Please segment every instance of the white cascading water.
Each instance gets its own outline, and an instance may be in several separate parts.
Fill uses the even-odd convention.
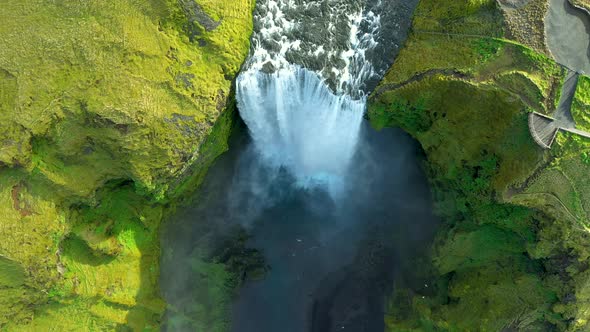
[[[239,82],[239,101],[242,117],[248,126],[254,141],[265,159],[274,166],[286,166],[302,184],[308,185],[313,183],[326,182],[333,187],[345,174],[356,147],[365,105],[363,100],[352,100],[348,95],[334,95],[315,73],[299,67],[285,67],[269,75],[259,71],[248,71],[241,76]]]
[[[366,106],[366,99],[362,83],[377,74],[370,62],[365,59],[365,51],[377,45],[373,37],[379,29],[379,16],[370,11],[363,14],[363,9],[358,7],[356,15],[345,15],[349,31],[347,45],[326,51],[322,45],[316,45],[304,55],[312,58],[322,56],[321,52],[330,52],[323,55],[323,59],[340,59],[340,67],[325,62],[321,70],[312,71],[287,61],[289,52],[306,52],[300,49],[302,41],[290,39],[301,26],[295,19],[289,20],[283,11],[302,10],[291,0],[262,0],[257,3],[259,14],[255,16],[259,29],[254,32],[251,56],[244,70],[237,79],[237,98],[240,114],[248,127],[256,147],[265,162],[273,168],[285,167],[293,174],[300,185],[307,186],[322,185],[335,195],[341,189],[357,146],[361,124]],[[347,11],[347,6],[333,6],[329,17],[344,17],[336,10]],[[331,90],[326,83],[327,76],[333,78],[335,92]],[[358,32],[362,22],[369,28],[368,32]],[[274,47],[263,47],[269,40],[274,42]],[[336,26],[330,21],[329,27]],[[299,6],[311,5],[307,3]]]

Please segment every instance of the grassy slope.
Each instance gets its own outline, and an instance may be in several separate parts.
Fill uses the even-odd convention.
[[[422,0],[416,13],[412,35],[384,81],[371,98],[369,116],[375,127],[400,126],[419,140],[428,157],[427,171],[433,186],[437,212],[445,219],[432,249],[431,265],[417,267],[413,280],[398,280],[385,318],[390,330],[498,331],[510,327],[525,331],[538,331],[552,328],[578,330],[586,328],[588,317],[587,263],[590,239],[586,225],[589,219],[590,186],[587,182],[589,141],[570,135],[561,135],[555,148],[548,153],[536,146],[527,130],[527,113],[533,110],[548,114],[554,107],[564,72],[560,67],[541,54],[502,38],[501,20],[494,1],[454,1],[441,5],[440,1]],[[482,38],[482,33],[493,38]]]
[[[572,107],[572,114],[577,126],[581,129],[585,130],[590,131],[590,78],[585,76],[580,76],[578,85],[574,99]]]
[[[129,0],[112,2],[99,1],[59,2],[44,0],[8,1],[0,7],[0,67],[0,236],[0,330],[47,330],[49,325],[58,330],[111,330],[125,325],[135,330],[157,329],[164,305],[158,290],[159,224],[169,209],[169,203],[197,185],[214,158],[226,149],[233,111],[227,108],[232,80],[248,51],[253,1],[199,1],[200,8],[192,1],[154,0],[142,2]],[[221,24],[212,30],[199,24],[195,8]]]

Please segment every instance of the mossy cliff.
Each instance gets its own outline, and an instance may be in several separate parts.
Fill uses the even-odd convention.
[[[7,0],[0,7],[0,147],[0,330],[44,331],[50,327],[60,331],[112,330],[118,328],[137,330],[157,330],[165,305],[159,294],[159,224],[186,190],[194,189],[215,157],[225,150],[234,115],[231,99],[231,83],[248,52],[254,0],[210,1],[203,0],[93,1]]]
[[[422,0],[415,14],[412,33],[395,63],[370,99],[369,116],[375,127],[398,126],[406,130],[421,143],[427,158],[426,169],[432,185],[436,212],[444,219],[426,264],[416,263],[414,274],[396,281],[386,315],[387,328],[392,331],[536,331],[553,330],[584,331],[590,328],[590,176],[590,140],[571,134],[560,133],[552,150],[543,150],[534,143],[527,124],[528,113],[534,111],[550,115],[558,101],[565,70],[545,55],[544,46],[533,49],[509,39],[506,33],[505,13],[494,0],[476,0],[446,1]],[[574,103],[574,113],[580,126],[588,126],[588,78],[582,77]]]

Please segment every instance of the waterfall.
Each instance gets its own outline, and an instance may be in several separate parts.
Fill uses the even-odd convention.
[[[349,95],[336,95],[318,78],[317,74],[303,68],[293,66],[280,69],[272,74],[268,74],[258,71],[248,71],[241,75],[238,82],[238,99],[242,117],[248,126],[254,141],[264,159],[276,167],[285,166],[305,185],[321,183],[335,186],[345,176],[350,161],[355,151],[365,106],[364,100],[353,100]]]
[[[380,76],[385,69],[376,70],[366,56],[378,43],[376,39],[380,25],[380,16],[362,5],[362,1],[326,0],[295,1],[291,0],[260,0],[257,5],[251,55],[237,81],[237,101],[241,116],[247,125],[259,154],[267,165],[276,168],[285,168],[296,178],[299,184],[306,187],[320,185],[335,194],[344,187],[345,178],[358,145],[359,133],[366,105],[367,82]],[[309,13],[320,13],[316,18]]]

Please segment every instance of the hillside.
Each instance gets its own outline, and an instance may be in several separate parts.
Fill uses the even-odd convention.
[[[436,211],[444,221],[425,265],[416,266],[414,278],[398,281],[390,302],[387,320],[390,331],[431,329],[483,331],[516,330],[524,331],[559,330],[584,330],[588,323],[588,257],[590,245],[588,224],[590,213],[588,183],[590,140],[573,134],[560,132],[552,149],[545,150],[535,144],[529,132],[527,117],[531,111],[550,115],[556,107],[566,71],[547,56],[545,46],[522,42],[511,31],[513,17],[520,17],[526,25],[544,33],[535,17],[526,15],[527,6],[541,5],[534,1],[516,9],[498,5],[495,1],[476,1],[446,2],[422,0],[415,14],[413,32],[399,57],[371,99],[368,115],[375,127],[400,126],[419,141],[427,156],[426,169],[433,187]],[[576,98],[577,117],[587,117],[584,98],[586,77],[582,77]]]
[[[0,329],[12,331],[45,330],[49,325],[58,330],[110,330],[126,326],[134,330],[157,330],[165,305],[159,294],[159,224],[186,191],[200,181],[213,159],[227,149],[227,140],[234,115],[231,84],[248,52],[254,1],[158,0],[140,2],[129,0],[112,2],[92,1],[8,0],[0,8],[0,42],[7,47],[0,48],[0,217]]]

